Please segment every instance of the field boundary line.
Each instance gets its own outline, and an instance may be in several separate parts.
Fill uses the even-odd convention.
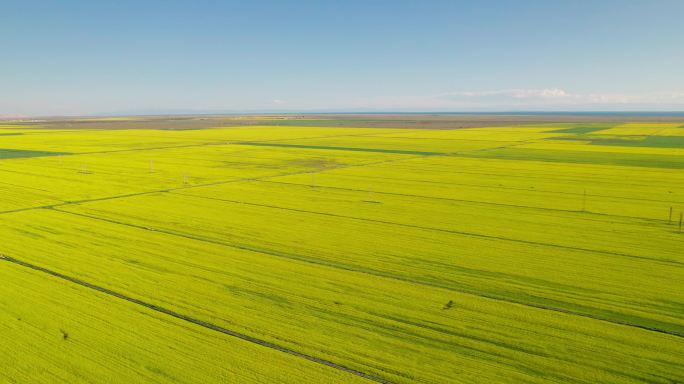
[[[482,234],[441,228],[429,227],[415,225],[375,219],[351,216],[324,212],[311,211],[295,208],[291,208],[233,200],[197,195],[181,193],[173,191],[168,191],[168,193],[185,196],[232,203],[256,206],[318,215],[356,220],[419,229],[430,231],[441,232],[481,238],[500,240],[542,246],[588,252],[598,253],[607,255],[623,257],[674,265],[680,267],[684,267],[684,262],[673,260],[656,259],[644,256],[640,256],[608,251],[585,248],[567,246],[559,244],[548,243]]]
[[[393,384],[390,381],[320,358],[313,356],[258,338],[222,327],[212,323],[197,319],[145,301],[134,298],[98,285],[33,264],[5,255],[0,255],[0,260],[4,261],[53,276],[70,282],[102,293],[152,310],[211,330],[218,332],[255,344],[301,358],[372,381],[385,384]]]
[[[423,286],[442,289],[468,295],[544,310],[567,314],[624,326],[637,328],[680,338],[684,338],[684,333],[670,331],[663,329],[616,320],[587,313],[522,301],[454,287],[447,285],[412,279],[387,273],[357,265],[337,263],[314,259],[304,256],[273,250],[266,250],[246,245],[234,244],[181,232],[152,228],[144,226],[86,214],[52,208],[58,212],[97,220],[147,231],[154,232],[227,247],[261,254],[270,257],[275,257],[344,271],[358,273]]]
[[[412,151],[408,150],[391,149],[373,148],[353,147],[323,146],[309,145],[290,143],[292,144],[269,142],[244,141],[233,143],[237,145],[260,146],[267,147],[290,148],[302,149],[325,150],[333,150],[342,151],[361,152],[384,153],[395,154],[428,156],[442,156],[448,154],[443,152]]]
[[[71,156],[128,152],[144,151],[151,150],[160,150],[182,148],[202,147],[207,146],[236,145],[245,145],[245,141],[240,139],[227,139],[223,140],[213,139],[197,139],[200,141],[207,140],[203,142],[192,144],[182,144],[166,146],[152,147],[107,150],[82,152],[66,152],[59,155],[65,156]],[[294,140],[322,139],[344,137],[371,136],[383,135],[388,133],[366,133],[364,134],[352,134],[323,136],[303,137],[280,139],[261,141],[254,141],[258,143],[267,143]],[[35,134],[42,134],[48,132],[42,132],[40,133],[32,133]],[[91,131],[102,131],[97,129]],[[70,132],[80,132],[78,131],[67,131]],[[58,133],[63,133],[65,131],[62,131]],[[49,132],[52,133],[57,133],[57,132]],[[256,146],[261,146],[257,144]]]
[[[442,182],[425,180],[405,179],[399,179],[391,177],[385,177],[375,175],[371,176],[365,176],[365,178],[388,180],[398,182],[407,181],[413,183],[437,184],[447,186],[463,186],[486,189],[499,190],[513,190],[527,192],[535,192],[553,194],[579,196],[583,196],[582,192],[572,192],[556,191],[544,189],[533,189],[517,187],[494,186],[477,184]],[[631,200],[654,202],[659,202],[671,204],[679,204],[684,203],[684,201],[677,201],[653,199],[620,196],[596,194],[589,194],[586,196],[595,197],[599,197],[612,199]],[[481,175],[499,176],[501,175],[469,172],[449,172],[452,173]],[[616,184],[622,187],[633,186],[643,186],[646,184],[629,184],[612,182],[611,184]],[[340,175],[341,177],[354,178],[354,175]],[[540,177],[528,177],[532,178],[544,179]],[[573,180],[564,180],[567,181],[575,181]]]
[[[310,169],[293,172],[287,172],[278,174],[241,178],[211,182],[200,184],[189,185],[137,192],[111,196],[105,196],[96,198],[66,201],[59,203],[19,208],[2,211],[0,211],[0,215],[34,210],[55,208],[61,206],[76,205],[84,203],[109,200],[161,193],[173,192],[174,191],[228,184],[235,183],[266,180],[267,179],[304,174],[312,174],[341,169],[366,166],[385,163],[413,160],[425,157],[426,156],[407,157],[393,158],[357,164],[346,164],[332,167],[317,169]],[[0,172],[4,171],[0,168]]]
[[[588,211],[543,207],[527,205],[521,205],[502,203],[452,198],[437,196],[431,196],[392,192],[351,188],[338,187],[334,186],[316,185],[316,188],[325,189],[332,189],[357,192],[371,192],[374,194],[418,198],[430,200],[439,200],[487,205],[503,206],[514,208],[519,208],[543,211],[571,213],[581,213],[598,216],[619,218],[641,220],[646,221],[650,223],[655,222],[660,223],[665,220],[662,220],[644,217],[620,215]],[[300,183],[266,180],[254,180],[259,182],[297,186],[305,189],[309,185]],[[605,220],[599,220],[583,218],[585,220],[601,222],[605,222]],[[603,197],[600,195],[593,195],[587,194],[586,197]],[[584,196],[581,194],[567,193],[579,196]],[[557,193],[555,192],[550,192],[540,191],[546,193]],[[465,184],[454,184],[457,185],[467,185]],[[671,203],[676,205],[681,203]],[[524,191],[528,190],[520,189]]]
[[[540,179],[545,181],[552,180],[563,182],[569,182],[574,183],[587,181],[579,178],[570,178],[554,177],[539,174],[530,176],[528,175],[523,176],[511,174],[506,175],[498,173],[478,172],[474,172],[450,170],[444,174],[474,175],[481,176],[505,177],[523,179]],[[406,181],[422,183],[439,184],[444,184],[451,185],[457,183],[448,183],[436,181],[409,179],[400,179],[393,177],[385,177],[374,175],[373,178],[400,181]],[[638,186],[651,186],[647,183],[640,183],[606,180],[601,183],[616,185],[621,187]],[[435,173],[435,171],[429,168],[418,168],[414,167],[408,169],[417,173],[422,171]],[[623,197],[629,199],[636,199],[648,201],[667,201],[661,200]],[[517,189],[528,190],[523,188],[505,187],[493,187],[491,188],[512,189]],[[557,193],[578,194],[578,193],[556,191]],[[618,196],[599,195],[595,195],[609,197],[622,198]],[[475,184],[458,184],[464,185],[479,186]],[[351,175],[344,175],[348,177]],[[547,192],[554,192],[547,190]]]

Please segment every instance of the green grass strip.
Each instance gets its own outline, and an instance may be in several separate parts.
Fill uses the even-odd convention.
[[[7,149],[0,149],[0,159],[26,158],[37,157],[53,156],[62,155],[66,155],[70,153],[62,152],[38,151],[29,150]]]

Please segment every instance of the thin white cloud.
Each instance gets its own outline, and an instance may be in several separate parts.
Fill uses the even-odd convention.
[[[446,93],[435,98],[455,101],[511,103],[516,105],[525,104],[533,104],[554,105],[559,104],[576,105],[609,104],[642,104],[646,105],[671,104],[684,104],[684,92],[660,92],[625,94],[618,93],[612,94],[592,94],[572,93],[560,88],[545,88],[541,89],[510,89],[483,91],[465,91]]]
[[[545,88],[543,89],[509,89],[485,91],[468,91],[447,93],[439,97],[450,99],[469,98],[502,98],[525,99],[556,99],[573,97],[561,88]]]
[[[564,89],[552,87],[548,88],[522,88],[491,90],[457,91],[436,95],[375,98],[358,104],[369,109],[390,110],[507,110],[523,109],[532,110],[536,109],[599,110],[679,110],[684,109],[684,91],[640,93],[575,93]]]
[[[370,98],[361,97],[350,100],[333,93],[320,95],[314,100],[298,100],[294,98],[261,100],[257,102],[236,103],[226,102],[207,105],[185,101],[133,109],[113,103],[112,111],[133,111],[130,113],[158,113],[155,111],[185,111],[176,113],[183,113],[191,111],[236,112],[260,111],[265,110],[298,112],[307,111],[396,111],[408,112],[429,111],[461,111],[465,112],[512,111],[558,111],[562,110],[573,111],[684,111],[684,91],[629,93],[580,93],[557,87],[546,88],[516,88],[481,90],[460,90],[440,94],[405,96],[400,95]],[[101,112],[88,103],[50,103],[41,100],[38,108],[35,100],[14,98],[5,102],[0,94],[0,116],[5,119],[19,115],[37,116],[58,115],[75,115]]]

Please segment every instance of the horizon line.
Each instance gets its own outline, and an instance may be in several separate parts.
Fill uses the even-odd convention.
[[[622,115],[639,116],[684,116],[684,110],[665,110],[661,111],[647,110],[633,110],[629,111],[619,110],[513,110],[487,111],[384,111],[380,110],[374,111],[356,111],[352,110],[344,111],[296,111],[258,110],[256,111],[201,111],[193,112],[189,111],[137,113],[109,113],[75,114],[35,115],[12,114],[0,115],[0,120],[48,119],[55,118],[95,118],[118,117],[153,117],[176,116],[245,116],[268,115],[278,116],[297,115],[486,115],[583,115],[618,116]]]

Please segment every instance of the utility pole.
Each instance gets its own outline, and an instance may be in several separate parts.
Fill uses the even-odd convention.
[[[682,222],[683,220],[684,212],[680,211],[679,220],[679,233],[682,233]]]

